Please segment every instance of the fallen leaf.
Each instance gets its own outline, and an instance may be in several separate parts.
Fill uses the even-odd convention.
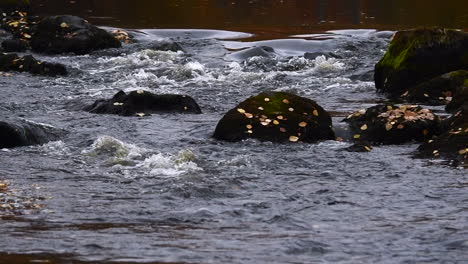
[[[275,120],[273,120],[273,124],[275,125],[279,125],[281,123],[279,121]]]
[[[265,98],[264,101],[269,102],[271,100],[269,98]]]
[[[62,28],[68,28],[69,27],[67,23],[63,22],[60,24],[61,29]]]
[[[285,99],[281,101],[284,102],[282,103],[289,104],[289,100]]]
[[[245,115],[244,113],[245,117],[249,118],[249,119],[253,118],[253,114],[249,113],[245,113]]]
[[[262,107],[258,107],[258,111],[259,110],[263,111],[265,109]]]
[[[294,110],[294,108],[289,108],[288,110],[291,112],[295,111]]]
[[[287,130],[285,128],[281,127],[280,129],[280,133],[281,132],[285,133]]]
[[[299,137],[295,136],[290,136],[289,139],[290,142],[297,142],[299,139]]]
[[[356,134],[352,137],[355,139],[358,139],[362,136],[360,134]]]
[[[313,115],[315,116],[319,116],[319,112],[317,110],[313,110]]]
[[[390,123],[386,123],[385,128],[388,132],[389,131],[393,128],[393,125]]]
[[[362,130],[367,130],[368,128],[367,124],[365,124],[359,128]]]
[[[305,122],[300,122],[298,125],[301,127],[306,127],[308,124]]]
[[[253,126],[249,124],[250,125],[246,125],[246,128],[250,130],[251,128],[252,130]]]
[[[240,108],[238,108],[237,111],[242,114],[244,114],[246,111],[244,109]]]

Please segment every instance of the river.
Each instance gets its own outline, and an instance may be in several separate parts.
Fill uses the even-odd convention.
[[[334,125],[339,126],[347,114],[385,100],[375,89],[372,73],[374,65],[383,55],[394,30],[416,26],[437,25],[468,29],[467,1],[213,1],[105,1],[74,1],[38,0],[33,3],[40,14],[78,14],[107,29],[118,27],[129,29],[139,43],[125,45],[120,51],[101,51],[82,56],[51,56],[34,54],[42,60],[64,63],[70,70],[70,76],[55,78],[16,73],[1,77],[0,120],[20,118],[66,130],[66,135],[60,140],[42,145],[0,150],[0,263],[343,263],[468,263],[468,176],[465,169],[448,166],[441,160],[423,160],[412,158],[418,143],[375,147],[371,153],[351,153],[343,151],[351,143],[328,141],[312,144],[277,144],[252,140],[235,143],[217,141],[211,137],[217,122],[224,113],[248,97],[266,90],[289,91],[315,100],[333,115]],[[90,114],[79,109],[101,98],[109,98],[119,90],[130,91],[137,89],[161,93],[188,94],[197,100],[204,113],[200,115],[163,114],[140,118]],[[173,40],[183,46],[184,52],[150,50],[152,41]],[[241,50],[257,46],[270,46],[276,51],[273,57],[246,57]],[[304,58],[306,52],[325,54],[314,59]],[[432,108],[442,114],[442,107]]]

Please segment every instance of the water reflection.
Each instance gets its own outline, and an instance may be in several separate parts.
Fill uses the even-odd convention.
[[[452,27],[468,29],[468,1],[464,0],[441,1],[435,0],[391,0],[246,0],[242,1],[234,0],[136,0],[131,1],[97,0],[64,1],[60,0],[34,0],[33,5],[41,14],[58,14],[69,13],[84,16],[91,20],[95,23],[130,28],[203,28],[240,30],[255,32],[268,31],[308,32],[342,28],[361,28],[398,29],[419,26],[437,26]]]

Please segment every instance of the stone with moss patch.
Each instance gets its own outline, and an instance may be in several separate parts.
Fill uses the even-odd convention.
[[[411,87],[415,86],[420,83],[431,79],[439,75],[457,70],[468,70],[468,33],[455,30],[439,28],[434,28],[430,29],[420,29],[397,32],[391,42],[389,48],[382,59],[376,64],[374,78],[377,90],[388,94],[393,97],[398,97]]]
[[[390,104],[383,104],[360,110],[347,117],[344,121],[348,123],[352,132],[355,141],[366,141],[378,144],[398,144],[408,142],[413,140],[422,141],[429,139],[440,133],[440,118],[429,110],[413,105],[405,105],[397,106]]]
[[[262,141],[283,142],[315,142],[319,140],[326,140],[335,139],[335,135],[332,129],[332,122],[328,113],[314,101],[303,97],[284,92],[265,92],[258,95],[251,97],[227,112],[217,125],[214,136],[217,139],[229,141],[238,141],[250,138],[258,139]]]

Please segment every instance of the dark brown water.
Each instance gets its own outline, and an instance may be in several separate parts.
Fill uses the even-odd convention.
[[[129,28],[201,28],[233,30],[255,33],[280,34],[320,32],[335,29],[355,29],[369,28],[385,30],[394,30],[406,28],[425,26],[437,26],[468,29],[468,0],[451,0],[447,1],[431,0],[279,0],[246,0],[242,1],[234,0],[134,0],[130,1],[126,0],[117,1],[111,0],[84,0],[74,1],[52,0],[35,0],[34,8],[44,14],[58,14],[69,13],[84,16],[94,23]]]

